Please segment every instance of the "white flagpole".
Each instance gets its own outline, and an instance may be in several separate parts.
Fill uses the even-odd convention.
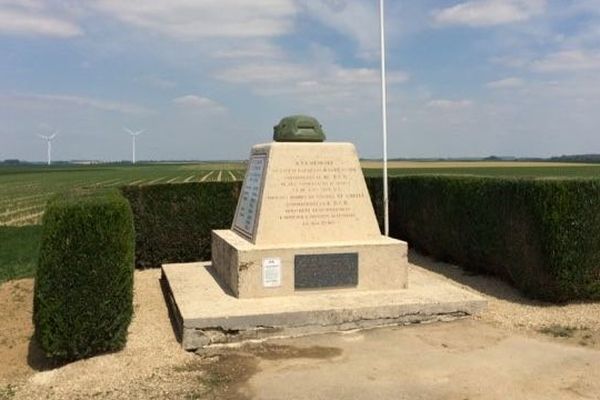
[[[388,188],[387,143],[387,107],[386,82],[385,59],[385,37],[384,14],[384,0],[380,0],[380,30],[381,64],[381,87],[382,117],[383,139],[383,192],[384,214],[384,232],[385,236],[389,236],[389,209]]]

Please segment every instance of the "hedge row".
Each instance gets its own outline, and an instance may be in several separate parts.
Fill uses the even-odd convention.
[[[570,180],[514,179],[467,177],[414,176],[390,178],[390,231],[392,235],[437,258],[453,262],[473,270],[490,272],[508,279],[529,296],[550,300],[587,299],[600,299],[600,180]],[[230,227],[241,185],[239,181],[126,187],[122,189],[133,209],[136,231],[136,260],[138,266],[153,267],[166,262],[179,262],[210,259],[210,230]],[[380,225],[382,220],[381,178],[368,178],[367,183]]]
[[[126,186],[122,188],[123,195],[129,200],[133,211],[136,235],[135,242],[136,265],[140,267],[157,267],[164,263],[203,260],[210,260],[211,239],[210,232],[214,229],[230,228],[242,182],[209,182],[200,183],[163,184],[142,186]]]
[[[510,179],[467,177],[415,176],[396,178],[391,181],[391,234],[406,240],[413,246],[440,259],[451,261],[472,270],[489,272],[504,277],[529,296],[546,300],[559,301],[575,299],[600,299],[600,180]]]
[[[232,223],[242,182],[237,181],[222,182],[165,184],[138,186],[123,186],[121,190],[130,203],[134,214],[136,237],[136,265],[143,268],[158,267],[164,263],[184,262],[211,259],[210,231],[214,229],[228,229]],[[367,184],[371,193],[377,193],[381,185],[381,179],[367,177]],[[382,224],[381,205],[381,198],[374,199],[380,225]]]
[[[49,202],[43,220],[41,245],[35,282],[33,319],[36,339],[47,356],[59,360],[72,360],[122,348],[126,342],[127,330],[132,316],[134,243],[133,218],[129,204],[117,191],[79,191],[59,195]]]

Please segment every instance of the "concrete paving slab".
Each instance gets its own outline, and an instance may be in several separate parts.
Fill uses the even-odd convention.
[[[454,319],[479,313],[486,308],[487,302],[481,297],[460,287],[426,272],[418,267],[411,265],[408,289],[378,291],[358,291],[354,289],[341,289],[297,292],[294,296],[274,297],[251,299],[238,299],[226,291],[215,278],[209,262],[166,264],[162,267],[163,289],[172,314],[175,329],[185,349],[192,350],[216,344],[278,336],[291,336],[392,325]]]

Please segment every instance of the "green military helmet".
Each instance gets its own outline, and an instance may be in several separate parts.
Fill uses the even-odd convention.
[[[295,115],[285,117],[280,121],[278,125],[274,126],[274,131],[273,140],[277,142],[323,142],[325,139],[325,134],[322,129],[321,125],[316,118],[304,115]]]

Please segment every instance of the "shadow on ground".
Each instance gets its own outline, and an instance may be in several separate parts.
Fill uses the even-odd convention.
[[[47,357],[37,342],[33,335],[30,339],[28,348],[27,361],[28,365],[34,370],[39,372],[51,370],[63,366],[67,364],[67,362],[58,362]]]
[[[412,264],[443,276],[462,285],[488,296],[498,299],[520,304],[542,307],[549,306],[553,306],[556,304],[530,299],[525,297],[514,287],[509,283],[493,275],[485,274],[475,274],[458,266],[435,260],[432,258],[419,253],[415,249],[410,249],[408,256],[408,260]]]

